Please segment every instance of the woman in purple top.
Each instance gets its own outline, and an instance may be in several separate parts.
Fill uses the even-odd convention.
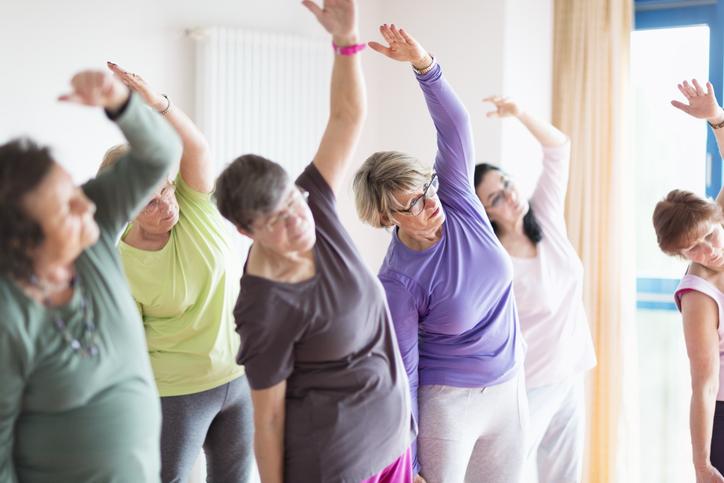
[[[371,41],[370,47],[396,61],[411,61],[438,133],[438,151],[433,169],[425,168],[419,160],[408,154],[396,152],[376,152],[363,165],[353,179],[359,218],[375,227],[394,227],[392,240],[379,274],[387,295],[398,341],[410,382],[414,413],[419,405],[419,431],[414,469],[416,481],[439,482],[519,482],[525,455],[528,414],[522,367],[526,347],[520,334],[512,288],[513,274],[510,259],[496,238],[482,206],[473,189],[474,146],[468,113],[442,75],[440,65],[411,37],[394,26],[383,25],[380,30],[389,47]]]

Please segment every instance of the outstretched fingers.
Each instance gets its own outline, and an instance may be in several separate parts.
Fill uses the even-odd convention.
[[[388,25],[387,24],[383,24],[380,28],[380,32],[386,42],[390,45],[394,44],[396,40],[394,35],[392,31]]]
[[[671,104],[675,108],[679,109],[688,114],[690,109],[690,106],[679,101],[673,100],[672,99]]]
[[[400,31],[393,23],[390,27],[390,31],[391,31],[393,36],[394,36],[395,41],[396,41],[402,44],[406,44],[407,43],[405,38],[401,35]]]
[[[374,41],[370,41],[369,43],[368,41],[368,46],[372,49],[388,57],[392,56],[391,55],[390,49],[379,43]]]
[[[402,37],[407,43],[412,44],[416,42],[415,39],[408,34],[402,29],[399,29],[399,33]]]
[[[302,0],[302,4],[312,12],[320,23],[322,22],[323,10],[323,9],[319,7],[316,3],[310,0]]]

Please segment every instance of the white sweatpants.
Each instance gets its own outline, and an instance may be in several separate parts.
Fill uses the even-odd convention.
[[[523,370],[515,378],[500,385],[483,388],[462,388],[447,386],[420,386],[418,392],[419,415],[418,460],[422,468],[420,473],[428,483],[518,483],[522,475],[526,454],[529,420]]]
[[[530,442],[523,483],[580,483],[582,478],[582,466],[585,432],[585,413],[584,374],[580,373],[554,384],[526,389],[530,411]]]

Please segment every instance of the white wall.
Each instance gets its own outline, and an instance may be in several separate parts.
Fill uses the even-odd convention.
[[[185,28],[215,24],[317,35],[322,33],[315,20],[297,0],[211,0],[204,2],[189,0],[129,0],[123,3],[94,0],[31,0],[21,1],[1,0],[0,21],[0,143],[16,135],[28,135],[54,147],[57,158],[79,183],[93,175],[105,149],[123,140],[119,132],[99,110],[58,103],[55,97],[66,91],[71,74],[83,68],[103,68],[107,59],[142,75],[193,116],[194,42],[184,35]],[[485,118],[486,107],[479,101],[487,94],[502,93],[519,97],[535,112],[549,116],[552,31],[552,0],[360,0],[361,35],[364,40],[381,39],[377,29],[381,23],[394,23],[406,29],[437,57],[448,79],[470,110],[474,125],[478,161],[500,163],[518,174],[520,161],[540,157],[535,143],[526,143],[514,121],[503,123]],[[392,149],[410,152],[431,163],[435,153],[435,132],[409,65],[397,64],[368,49],[362,56],[368,84],[369,118],[359,147],[355,168],[373,151]],[[339,198],[343,220],[374,271],[378,269],[389,240],[389,233],[363,226],[356,218],[350,191]],[[520,185],[531,186],[533,177],[518,176]]]

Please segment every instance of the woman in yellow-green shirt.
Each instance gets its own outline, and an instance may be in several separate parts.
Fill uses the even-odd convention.
[[[186,482],[202,446],[206,455],[208,473],[212,480],[232,483],[249,481],[253,466],[253,419],[249,388],[243,368],[234,362],[240,341],[234,332],[233,308],[238,295],[242,266],[236,254],[234,244],[211,197],[214,187],[214,172],[207,141],[190,119],[164,96],[153,90],[138,76],[109,63],[109,68],[150,106],[165,115],[182,139],[183,149],[178,176],[159,187],[123,235],[118,247],[131,288],[143,320],[151,363],[161,400],[162,414],[161,457],[163,482]]]

